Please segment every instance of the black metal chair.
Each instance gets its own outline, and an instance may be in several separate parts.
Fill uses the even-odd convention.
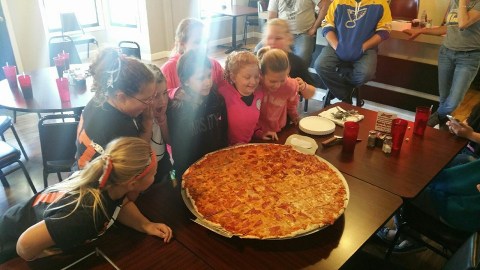
[[[70,58],[69,59],[70,63],[73,64],[81,64],[82,62],[80,58],[72,38],[68,36],[64,35],[60,36],[54,36],[49,39],[49,48],[50,66],[54,66],[55,65],[53,60],[53,56],[54,57],[63,52],[69,53]]]
[[[37,193],[36,189],[24,165],[20,160],[21,155],[20,151],[7,143],[0,140],[0,180],[4,187],[8,188],[9,184],[6,179],[6,176],[16,171],[21,168],[34,194]],[[18,163],[19,167],[13,168],[6,172],[2,171],[7,167],[15,163]]]
[[[38,126],[41,149],[43,165],[43,172],[44,186],[48,187],[48,174],[53,173],[57,173],[59,181],[62,181],[61,172],[71,172],[71,169],[75,161],[77,129],[79,120],[77,115],[69,114],[65,114],[61,115],[46,115],[39,121]]]
[[[12,121],[12,118],[8,116],[0,116],[0,135],[3,141],[6,142],[6,140],[4,134],[10,128],[12,132],[17,142],[17,143],[21,150],[23,154],[26,161],[30,160],[29,159],[17,133]]]
[[[247,36],[247,30],[249,26],[262,26],[262,22],[261,24],[262,19],[259,18],[258,15],[247,15],[245,19],[243,35],[243,41],[246,46]],[[256,7],[258,8],[258,12],[262,12],[264,8],[263,9],[262,1],[257,1],[249,0],[248,3],[248,7]]]
[[[128,56],[131,56],[141,59],[141,51],[140,46],[137,42],[131,41],[120,41],[118,45],[122,53]]]

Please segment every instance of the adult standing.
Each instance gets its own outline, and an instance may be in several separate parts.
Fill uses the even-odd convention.
[[[326,15],[331,0],[270,0],[268,6],[268,19],[278,18],[286,20],[290,27],[291,32],[294,36],[293,48],[293,53],[301,57],[305,62],[308,67],[311,63],[311,59],[315,46],[316,33]],[[316,5],[319,9],[318,16],[316,16],[315,9]]]
[[[450,7],[447,16],[445,25],[433,28],[409,29],[403,31],[410,35],[410,39],[415,39],[419,34],[438,35],[446,35],[439,51],[438,61],[439,93],[439,107],[436,112],[432,114],[428,122],[428,126],[437,126],[444,127],[447,121],[447,115],[452,113],[458,106],[468,90],[479,69],[480,63],[480,0],[451,0]]]
[[[357,0],[353,1],[349,0],[334,0],[330,6],[324,22],[322,34],[326,38],[328,45],[324,47],[321,53],[315,62],[314,67],[317,72],[328,89],[335,97],[345,102],[351,103],[351,98],[354,87],[358,87],[370,80],[374,78],[377,62],[377,46],[384,40],[388,39],[390,34],[392,19],[390,9],[386,0]],[[343,70],[346,64],[348,69]]]

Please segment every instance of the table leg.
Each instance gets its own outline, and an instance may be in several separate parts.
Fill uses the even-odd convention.
[[[232,19],[232,41],[231,48],[228,49],[224,52],[227,54],[228,54],[236,50],[236,34],[237,20],[236,22],[237,17],[235,16],[233,16]]]

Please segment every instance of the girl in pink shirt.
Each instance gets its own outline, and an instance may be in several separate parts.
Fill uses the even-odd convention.
[[[228,127],[228,137],[229,145],[233,145],[241,143],[246,143],[250,142],[255,130],[256,125],[258,121],[260,113],[261,100],[263,97],[263,91],[256,90],[260,80],[260,72],[258,59],[253,53],[244,51],[234,52],[228,55],[225,65],[225,80],[219,86],[219,92],[224,97],[227,109]]]
[[[287,115],[296,125],[300,119],[297,110],[299,100],[298,92],[299,88],[299,83],[294,79],[289,77],[290,67],[287,54],[282,49],[272,49],[269,47],[264,47],[258,51],[257,55],[260,62],[261,76],[260,89],[264,91],[264,96],[262,102],[260,113],[260,117],[255,132],[255,137],[265,140],[278,140],[277,134],[287,123]]]
[[[160,68],[167,81],[167,89],[172,90],[181,86],[177,73],[177,63],[181,55],[190,50],[202,47],[202,49],[206,50],[206,42],[203,29],[204,27],[203,23],[199,20],[191,18],[187,18],[182,20],[177,27],[175,37],[175,45],[172,51],[172,57]],[[212,80],[217,86],[223,79],[223,67],[215,60],[210,58],[212,69]],[[169,94],[170,98],[173,98],[175,92],[171,91]]]

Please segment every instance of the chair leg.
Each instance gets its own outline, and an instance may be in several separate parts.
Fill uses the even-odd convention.
[[[2,184],[5,188],[9,188],[10,186],[2,170],[0,170],[0,180]]]
[[[62,180],[63,180],[61,176],[61,173],[59,172],[57,172],[57,176],[60,183]]]
[[[11,125],[11,128],[14,135],[21,150],[27,162],[29,159],[24,148],[16,131],[14,125]]]
[[[401,225],[397,227],[397,231],[394,238],[387,251],[384,259],[388,261],[392,253],[396,243],[397,243],[405,225],[401,224],[403,225]]]
[[[304,112],[307,112],[308,110],[308,101],[309,103],[308,99],[305,99],[304,106]]]
[[[243,37],[244,45],[246,45],[246,42],[247,38],[246,40],[247,28],[247,22],[248,18],[244,19],[246,20],[244,24],[244,30]]]
[[[17,114],[15,110],[13,112],[13,123],[16,123],[16,118]]]
[[[332,103],[331,102],[331,101],[334,97],[332,93],[328,90],[327,91],[327,92],[325,96],[324,97],[324,101],[323,108],[324,108]]]
[[[357,87],[352,91],[352,96],[356,98],[356,105],[357,107],[361,107],[364,105],[364,101],[365,100],[361,99],[360,93],[360,89],[361,88]]]
[[[48,174],[49,174],[44,168],[43,173],[43,178],[44,184],[44,188],[47,188],[48,186]]]
[[[29,174],[24,165],[20,160],[17,160],[17,161],[19,164],[25,175],[25,177],[26,177],[29,184],[34,194],[38,193],[37,192],[37,191],[31,179]]]

